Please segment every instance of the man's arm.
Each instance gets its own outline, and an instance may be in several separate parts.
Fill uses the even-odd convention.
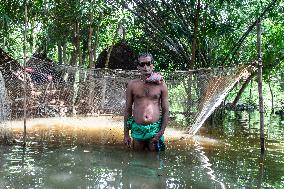
[[[128,82],[126,92],[126,101],[124,115],[124,141],[127,146],[130,147],[131,139],[129,135],[129,130],[127,126],[127,121],[130,115],[131,117],[132,113],[133,98],[132,93],[132,85],[133,81],[129,81],[131,82]]]
[[[157,134],[155,138],[158,140],[159,140],[162,135],[163,135],[168,124],[169,118],[169,108],[168,91],[167,86],[165,82],[163,81],[161,85],[162,85],[161,103],[162,113],[162,122],[161,129]]]

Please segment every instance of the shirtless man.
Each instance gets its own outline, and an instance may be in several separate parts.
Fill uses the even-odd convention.
[[[131,139],[129,134],[129,130],[131,130],[131,136],[133,140],[132,145],[133,150],[143,150],[147,148],[151,151],[160,151],[165,149],[164,140],[163,134],[168,123],[169,114],[168,90],[165,83],[162,79],[161,75],[153,72],[154,67],[153,63],[153,59],[151,54],[146,53],[139,55],[138,60],[138,68],[142,75],[142,79],[137,79],[129,81],[127,86],[126,93],[126,103],[124,119],[124,141],[127,146],[131,148]]]

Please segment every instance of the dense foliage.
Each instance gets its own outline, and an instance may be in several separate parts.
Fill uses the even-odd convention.
[[[21,59],[23,55],[24,44],[26,44],[29,56],[36,52],[45,52],[47,56],[57,62],[74,65],[94,66],[100,52],[120,41],[126,41],[138,53],[142,51],[149,51],[153,53],[160,68],[165,70],[178,69],[186,70],[193,68],[222,66],[234,64],[247,64],[256,59],[256,35],[254,21],[260,17],[262,21],[262,33],[264,72],[267,79],[283,66],[284,48],[284,38],[282,34],[284,29],[283,13],[284,3],[278,0],[269,0],[261,1],[257,0],[241,1],[222,0],[218,1],[206,0],[186,1],[182,0],[174,1],[153,1],[133,0],[129,1],[119,0],[105,1],[99,0],[51,1],[47,0],[23,1],[17,0],[13,1],[4,1],[0,6],[0,47],[17,59]],[[27,8],[26,43],[24,43],[25,19],[25,5]]]

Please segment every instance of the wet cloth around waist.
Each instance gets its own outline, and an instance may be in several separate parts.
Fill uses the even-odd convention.
[[[130,131],[131,129],[131,136],[134,140],[141,141],[147,141],[152,138],[160,131],[162,122],[162,117],[156,122],[146,125],[136,123],[133,117],[134,116],[130,116],[127,121],[127,126]],[[156,150],[159,151],[165,151],[164,136],[161,136],[160,140],[157,142],[156,146]]]
[[[162,120],[161,118],[156,122],[146,125],[136,123],[133,117],[134,116],[130,116],[127,121],[127,126],[130,131],[131,129],[131,137],[136,140],[148,140],[152,138],[160,131],[161,127]]]

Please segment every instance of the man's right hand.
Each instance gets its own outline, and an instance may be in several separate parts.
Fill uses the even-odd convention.
[[[131,139],[129,135],[124,135],[124,140],[125,146],[126,144],[129,149],[131,146]]]

